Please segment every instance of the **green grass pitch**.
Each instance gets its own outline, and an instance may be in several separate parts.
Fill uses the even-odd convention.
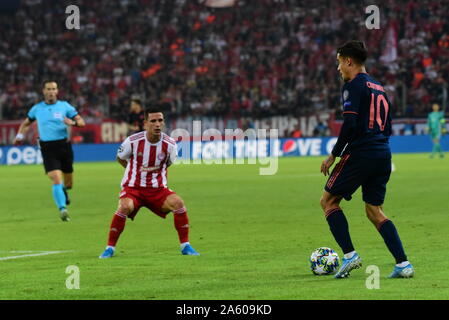
[[[202,256],[181,256],[171,214],[165,221],[145,209],[141,210],[134,221],[128,220],[113,259],[98,259],[105,246],[110,222],[116,207],[123,170],[117,163],[79,163],[75,165],[75,186],[71,193],[72,204],[68,207],[73,221],[66,223],[61,222],[52,199],[50,183],[41,166],[0,167],[1,220],[0,258],[36,253],[40,251],[68,251],[58,254],[0,260],[0,299],[149,299],[153,300],[202,299],[280,299],[285,300],[308,299],[449,299],[449,271],[447,263],[448,236],[449,159],[429,159],[427,154],[393,155],[396,168],[389,183],[384,209],[388,217],[396,224],[409,258],[415,267],[416,274],[414,279],[386,279],[395,264],[381,237],[365,216],[360,190],[355,194],[352,201],[341,203],[348,219],[354,244],[363,260],[363,268],[353,271],[350,278],[337,280],[329,276],[314,276],[309,269],[308,258],[315,247],[328,246],[342,254],[332,237],[319,205],[325,178],[318,173],[322,157],[296,158],[281,158],[276,176],[260,176],[258,165],[177,165],[169,169],[169,186],[184,198],[191,223],[190,241]],[[80,272],[80,290],[66,289],[66,267],[76,265]],[[366,282],[370,274],[365,271],[370,264],[380,268],[380,289],[367,289]]]

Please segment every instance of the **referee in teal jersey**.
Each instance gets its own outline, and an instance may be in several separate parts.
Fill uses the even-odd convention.
[[[66,206],[70,203],[67,191],[72,188],[73,182],[73,150],[70,142],[67,127],[72,126],[82,127],[86,124],[74,107],[65,101],[60,101],[57,99],[58,91],[58,84],[54,81],[50,80],[43,83],[43,89],[44,101],[33,106],[28,113],[27,118],[22,122],[17,135],[14,141],[15,146],[24,140],[24,136],[32,123],[37,120],[39,136],[39,142],[46,173],[53,183],[52,191],[54,200],[59,211],[62,221],[70,221]]]

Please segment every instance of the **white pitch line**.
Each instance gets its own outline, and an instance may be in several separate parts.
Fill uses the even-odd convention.
[[[0,251],[2,253],[26,253],[41,252],[49,252],[47,251],[42,250],[38,251],[33,251],[30,250],[26,251]]]
[[[15,256],[6,257],[2,257],[1,256],[0,261],[5,260],[17,259],[22,258],[28,257],[41,256],[55,254],[70,252],[71,251],[45,251],[47,252],[43,252],[34,254],[30,254]]]

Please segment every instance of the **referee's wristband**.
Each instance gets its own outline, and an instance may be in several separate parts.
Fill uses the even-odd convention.
[[[16,139],[19,140],[23,140],[24,139],[24,135],[22,133],[18,133],[16,136]]]

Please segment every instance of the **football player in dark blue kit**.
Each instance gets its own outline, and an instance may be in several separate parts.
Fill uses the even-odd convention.
[[[337,50],[338,69],[345,83],[342,89],[342,100],[344,121],[337,141],[329,157],[321,163],[321,171],[325,176],[329,175],[329,171],[338,156],[342,158],[332,171],[325,186],[320,202],[331,231],[336,241],[341,248],[344,254],[342,265],[334,278],[344,278],[348,276],[351,270],[361,267],[362,261],[353,246],[349,232],[348,223],[340,206],[341,199],[350,200],[353,193],[361,186],[367,217],[375,226],[384,240],[389,250],[396,260],[396,265],[389,278],[408,278],[414,276],[414,270],[407,258],[397,231],[392,221],[387,218],[382,209],[386,191],[386,185],[389,179],[391,171],[391,153],[389,145],[389,137],[391,133],[391,104],[382,85],[367,73],[364,64],[367,57],[367,51],[362,41],[349,41]]]

